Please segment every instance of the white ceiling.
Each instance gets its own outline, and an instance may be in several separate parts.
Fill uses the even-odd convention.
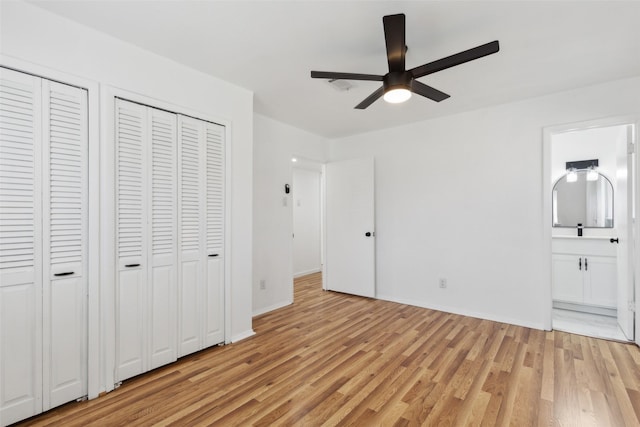
[[[31,2],[45,9],[255,92],[255,112],[318,134],[332,138],[389,127],[589,85],[610,80],[640,75],[640,1],[566,1],[299,1],[78,1],[39,0]],[[406,104],[392,105],[379,100],[366,110],[354,110],[354,106],[379,87],[379,82],[353,82],[354,87],[346,92],[337,91],[325,81],[309,78],[310,70],[383,74],[387,72],[382,16],[396,13],[406,13],[407,69],[495,40],[500,40],[501,51],[496,54],[424,77],[419,80],[452,95],[440,104],[415,95]]]

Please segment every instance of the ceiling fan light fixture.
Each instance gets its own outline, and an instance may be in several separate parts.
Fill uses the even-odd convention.
[[[384,92],[383,99],[389,103],[401,103],[406,101],[410,98],[412,93],[411,86],[413,78],[410,73],[405,71],[401,72],[391,72],[383,77],[383,84]]]
[[[402,103],[406,101],[411,98],[412,91],[402,87],[392,88],[386,91],[383,97],[384,100],[389,103]]]

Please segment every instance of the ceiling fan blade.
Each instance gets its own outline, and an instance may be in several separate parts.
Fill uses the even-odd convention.
[[[383,76],[368,74],[347,73],[337,72],[311,71],[311,78],[335,79],[338,80],[358,80],[379,81],[383,81]]]
[[[378,99],[383,96],[384,92],[384,87],[380,87],[379,89],[374,92],[370,95],[368,97],[355,107],[355,109],[365,109]]]
[[[414,80],[412,83],[412,92],[421,95],[434,101],[439,102],[450,97],[451,96],[432,87],[418,81]]]
[[[470,49],[464,51],[421,66],[416,67],[408,71],[413,74],[414,78],[418,78],[430,74],[458,65],[486,56],[495,53],[499,51],[499,41],[494,41],[489,43]]]
[[[405,15],[403,14],[383,16],[383,22],[389,70],[391,72],[405,72],[405,55],[406,51],[405,32]]]

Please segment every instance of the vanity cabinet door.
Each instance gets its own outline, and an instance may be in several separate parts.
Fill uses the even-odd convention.
[[[617,305],[617,264],[616,259],[612,257],[592,256],[586,256],[586,263],[584,293],[584,303],[587,304],[615,308]]]
[[[559,301],[578,303],[582,304],[584,300],[583,281],[583,274],[584,270],[583,259],[579,255],[554,254],[552,258],[553,284],[553,299]]]

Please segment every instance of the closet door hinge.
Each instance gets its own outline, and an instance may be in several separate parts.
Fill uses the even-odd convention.
[[[635,301],[628,301],[628,310],[632,312],[635,312]]]
[[[627,145],[627,152],[628,154],[632,154],[635,153],[635,144],[633,142],[629,142]]]

